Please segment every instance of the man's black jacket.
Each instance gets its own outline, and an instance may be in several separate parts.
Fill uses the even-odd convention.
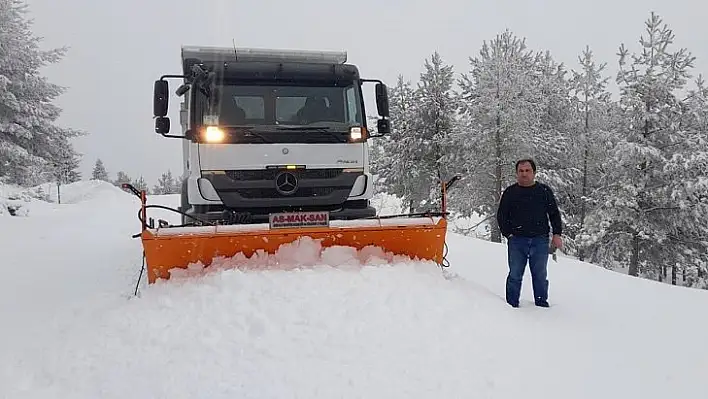
[[[555,197],[551,188],[542,183],[537,182],[529,187],[520,186],[518,182],[506,188],[502,194],[497,214],[497,221],[502,235],[508,238],[511,235],[528,237],[541,236],[548,236],[550,231],[549,220],[552,227],[553,234],[562,234],[562,224],[560,214]]]

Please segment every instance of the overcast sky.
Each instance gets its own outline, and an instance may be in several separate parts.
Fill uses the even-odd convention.
[[[573,67],[585,45],[590,45],[601,61],[607,61],[610,73],[616,72],[618,46],[623,42],[632,50],[638,50],[638,39],[644,32],[644,22],[653,10],[674,30],[677,45],[688,47],[697,58],[695,72],[708,73],[708,25],[705,20],[708,3],[702,0],[491,0],[483,2],[471,0],[366,0],[339,2],[320,0],[273,1],[269,0],[120,0],[111,2],[92,0],[28,0],[36,34],[43,37],[45,47],[70,46],[70,51],[62,62],[48,69],[45,74],[53,81],[69,89],[57,102],[64,109],[60,124],[86,130],[90,135],[76,141],[77,149],[84,154],[82,172],[87,179],[97,158],[102,158],[112,179],[118,170],[124,170],[132,177],[143,175],[151,186],[168,167],[177,175],[181,174],[181,140],[164,138],[154,133],[152,115],[152,82],[162,74],[179,73],[180,45],[185,44],[232,45],[232,39],[241,47],[302,48],[348,50],[350,62],[358,64],[364,77],[379,78],[392,86],[399,73],[415,81],[422,69],[424,59],[437,50],[458,74],[468,70],[468,57],[477,55],[482,42],[507,29],[526,39],[531,50],[550,50],[555,59]],[[173,95],[171,106],[173,132],[179,132],[178,103]]]

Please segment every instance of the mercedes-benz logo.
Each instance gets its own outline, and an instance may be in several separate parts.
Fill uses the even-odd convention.
[[[283,148],[282,151],[283,154],[287,154],[289,153],[289,149],[287,148]]]
[[[292,195],[298,188],[298,181],[296,177],[293,173],[289,172],[282,172],[277,175],[275,179],[276,189],[280,194],[285,195]]]

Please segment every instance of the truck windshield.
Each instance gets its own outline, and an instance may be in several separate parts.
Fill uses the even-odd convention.
[[[298,127],[297,131],[307,134],[306,126],[328,127],[332,131],[348,132],[349,126],[363,126],[360,89],[357,84],[350,82],[347,84],[319,86],[287,85],[222,85],[217,88],[209,102],[211,106],[203,113],[202,124],[217,124],[221,126],[251,126],[256,130],[259,126],[270,132],[279,127]]]

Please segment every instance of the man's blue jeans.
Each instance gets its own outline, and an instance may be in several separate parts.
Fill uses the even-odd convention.
[[[518,306],[524,272],[528,261],[532,278],[532,282],[535,304],[547,304],[548,292],[547,267],[548,258],[549,240],[548,236],[529,237],[511,236],[508,241],[508,258],[509,272],[506,282],[506,299],[509,304],[513,306]]]

